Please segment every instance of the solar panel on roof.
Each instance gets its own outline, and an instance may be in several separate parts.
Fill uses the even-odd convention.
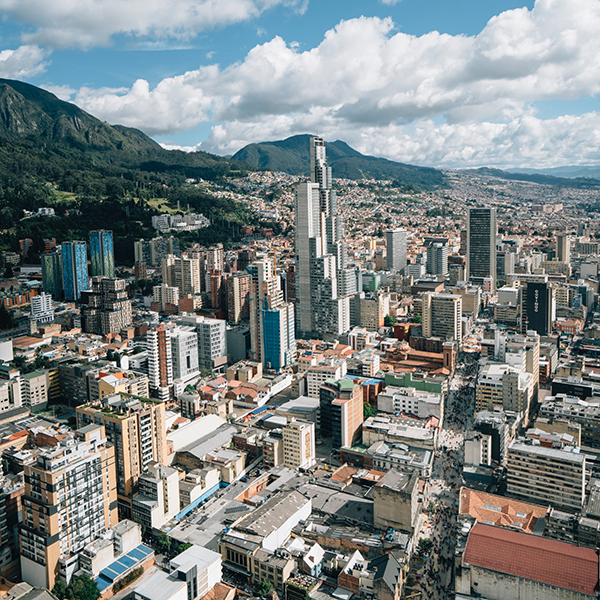
[[[144,557],[148,555],[139,549],[141,548],[137,548],[132,550],[126,555],[138,560],[140,560],[144,558]]]
[[[119,558],[118,562],[123,565],[127,568],[130,568],[137,563],[137,560],[136,560],[132,557],[126,555]]]

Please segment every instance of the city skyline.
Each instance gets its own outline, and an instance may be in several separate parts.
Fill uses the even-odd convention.
[[[362,152],[410,163],[444,167],[480,166],[537,167],[598,164],[600,160],[593,138],[600,125],[594,101],[598,91],[598,44],[595,33],[600,22],[600,5],[594,0],[499,2],[493,8],[471,1],[450,7],[439,1],[328,2],[326,7],[310,0],[224,0],[218,3],[185,0],[172,9],[156,1],[138,11],[138,0],[115,4],[92,2],[75,7],[59,2],[1,0],[0,5],[4,20],[0,27],[5,45],[0,51],[0,75],[43,86],[106,121],[139,128],[166,145],[230,155],[248,143],[283,138],[299,133],[315,133],[329,140],[342,139]]]

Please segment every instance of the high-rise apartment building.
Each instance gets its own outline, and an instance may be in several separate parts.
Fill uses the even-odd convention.
[[[162,259],[169,254],[180,256],[179,239],[173,236],[170,237],[159,237],[148,240],[141,239],[141,240],[134,242],[134,254],[136,263],[145,263],[152,267],[160,267],[162,263]]]
[[[66,300],[79,300],[83,290],[87,290],[89,286],[88,275],[86,243],[83,241],[71,241],[63,243],[61,247],[62,257],[64,296]]]
[[[406,229],[398,228],[396,229],[385,231],[386,245],[386,263],[388,271],[397,272],[401,272],[407,267],[407,233]]]
[[[35,462],[24,465],[25,493],[23,497],[23,519],[19,530],[22,579],[31,585],[52,589],[66,560],[104,532],[117,524],[117,496],[115,470],[115,446],[108,444],[104,426],[93,423],[78,430],[75,439],[67,438],[54,447],[40,453]]]
[[[54,320],[54,310],[52,300],[52,296],[47,293],[43,292],[31,298],[31,319],[36,321],[38,323],[47,323]]]
[[[22,515],[22,499],[24,492],[24,482],[22,476],[5,476],[0,468],[0,576],[6,576],[18,569],[19,556],[18,549],[18,539],[15,534]]]
[[[160,286],[153,286],[153,302],[158,304],[158,310],[164,313],[168,305],[177,307],[180,299],[179,288],[162,283]]]
[[[481,280],[491,277],[495,286],[496,276],[496,241],[497,231],[496,208],[469,208],[467,218],[467,280]]]
[[[162,261],[162,281],[168,285],[179,288],[180,296],[191,295],[197,294],[201,292],[200,263],[199,259],[187,256],[177,257],[173,255],[167,255]]]
[[[445,341],[462,340],[462,297],[458,295],[447,294],[431,292],[426,292],[422,298],[422,321],[423,337],[427,338],[434,337],[438,337]]]
[[[349,298],[355,291],[355,273],[347,273],[347,248],[342,240],[343,234],[342,218],[338,211],[336,192],[331,188],[331,168],[327,165],[324,139],[313,137],[310,142],[311,183],[300,183],[296,188],[295,209],[296,233],[295,237],[296,269],[297,329],[302,335],[316,333],[320,335],[341,334],[349,329]]]
[[[252,280],[250,307],[251,353],[254,360],[262,362],[264,367],[278,371],[292,364],[296,345],[295,336],[294,304],[284,302],[279,278],[274,271],[272,260],[255,261],[248,269]]]
[[[433,240],[427,246],[427,259],[426,270],[428,274],[445,276],[448,275],[448,251],[447,240]]]
[[[159,326],[148,331],[146,335],[146,340],[148,355],[148,366],[149,386],[152,393],[162,401],[168,401],[171,395],[173,384],[173,369],[172,360],[171,337],[170,331],[166,328],[164,324],[160,324]]]
[[[63,297],[63,274],[62,255],[61,248],[58,247],[54,250],[47,253],[41,254],[42,275],[43,287],[45,292],[57,300]]]
[[[354,383],[351,379],[346,378],[341,380],[330,379],[321,385],[319,392],[320,410],[320,431],[322,436],[332,437],[332,447],[335,449],[351,447],[360,441],[362,425],[364,420],[362,387]]]
[[[167,464],[167,449],[165,415],[165,404],[148,399],[122,394],[114,394],[76,408],[77,427],[95,423],[104,425],[107,438],[115,448],[116,482],[120,513],[123,518],[129,518],[131,497],[137,489],[137,480],[152,460],[162,464]]]
[[[127,290],[127,282],[121,279],[98,277],[93,277],[90,290],[83,291],[81,295],[81,305],[82,328],[84,332],[102,334],[118,333],[132,323],[132,309]]]
[[[226,280],[227,292],[227,316],[229,324],[236,324],[244,320],[248,320],[250,315],[251,275],[246,272],[236,272]]]
[[[96,230],[90,232],[90,272],[92,277],[101,277],[115,278],[115,273],[114,248],[113,241],[113,232],[109,230]]]

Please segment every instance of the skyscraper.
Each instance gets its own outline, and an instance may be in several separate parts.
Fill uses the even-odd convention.
[[[171,390],[173,386],[173,369],[170,331],[165,328],[164,324],[160,324],[157,328],[148,331],[146,335],[148,354],[148,366],[149,386],[152,392],[162,401],[168,401],[171,395]]]
[[[310,140],[311,183],[300,183],[296,188],[295,209],[296,233],[295,239],[296,259],[296,286],[298,330],[302,335],[316,333],[323,335],[343,333],[349,329],[349,297],[355,290],[355,275],[346,272],[347,250],[342,238],[343,234],[342,220],[338,212],[336,193],[331,188],[331,168],[327,165],[325,144],[322,138],[314,137]]]
[[[251,352],[254,360],[261,361],[266,368],[278,371],[292,364],[296,345],[295,332],[294,305],[284,301],[279,278],[274,271],[272,260],[262,260],[254,263],[247,268],[252,278],[250,306]]]
[[[123,329],[131,325],[132,319],[131,301],[127,294],[127,281],[114,278],[100,277],[93,277],[91,285],[91,289],[83,291],[80,298],[81,304],[82,327],[84,332],[101,334],[118,333]]]
[[[62,297],[63,291],[63,277],[62,254],[59,250],[41,254],[42,276],[44,291],[58,301]]]
[[[79,300],[83,290],[87,290],[89,286],[88,276],[86,243],[83,241],[71,241],[62,243],[62,258],[63,274],[64,296],[66,300]]]
[[[496,276],[496,243],[497,231],[496,208],[469,208],[467,219],[467,280],[476,279],[492,278],[495,286]]]
[[[434,240],[429,243],[427,247],[427,273],[435,275],[448,275],[448,249],[446,240]]]
[[[115,278],[114,250],[113,241],[113,232],[108,230],[96,230],[90,232],[90,255],[91,277],[103,277]]]
[[[571,244],[570,236],[566,235],[556,235],[556,257],[558,261],[566,263],[570,263],[570,242]]]
[[[387,257],[387,270],[399,272],[404,270],[407,265],[407,233],[405,229],[397,228],[399,229],[389,230],[385,232]]]

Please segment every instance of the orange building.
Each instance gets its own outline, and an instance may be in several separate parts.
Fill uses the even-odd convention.
[[[75,439],[64,440],[57,446],[40,453],[35,463],[24,465],[25,491],[22,502],[23,510],[19,533],[22,579],[31,585],[52,589],[58,577],[62,562],[62,568],[72,554],[82,550],[85,545],[118,523],[115,454],[114,446],[108,444],[104,426],[92,424],[76,431]]]

